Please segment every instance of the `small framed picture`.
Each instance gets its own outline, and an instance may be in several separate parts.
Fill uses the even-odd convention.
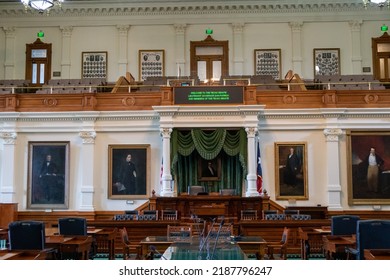
[[[150,167],[150,145],[109,145],[108,150],[109,167],[108,182],[108,199],[129,199],[146,198],[149,196],[150,182],[149,165]]]
[[[279,80],[281,76],[281,49],[254,49],[254,58],[255,72],[254,70],[255,75],[271,75],[274,79]]]
[[[28,165],[28,201],[27,206],[31,209],[67,209],[69,204],[68,198],[69,188],[69,142],[29,142]]]
[[[286,142],[284,143],[275,143],[275,155],[276,199],[283,200],[288,200],[292,199],[299,200],[308,200],[307,171],[307,165],[306,142]]]
[[[314,74],[314,76],[323,75],[340,75],[340,49],[338,48],[328,48],[324,49],[313,49]]]
[[[349,130],[347,134],[348,172],[348,203],[351,205],[357,205],[390,204],[390,149],[388,148],[390,144],[390,131],[357,131]]]
[[[203,182],[216,181],[220,181],[221,179],[221,171],[222,167],[221,158],[217,157],[217,158],[211,160],[207,160],[200,157],[198,161],[198,181]]]
[[[140,80],[144,81],[149,77],[157,77],[164,76],[165,58],[164,54],[164,50],[139,50],[139,74]]]
[[[107,54],[106,50],[101,52],[82,52],[82,78],[107,78]]]

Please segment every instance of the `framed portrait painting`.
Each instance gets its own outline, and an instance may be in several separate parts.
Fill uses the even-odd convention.
[[[139,50],[139,74],[140,80],[144,81],[149,77],[159,77],[164,76],[164,66],[165,68],[164,61],[165,61],[164,50]]]
[[[348,204],[353,205],[390,204],[390,131],[353,131],[349,130],[347,134],[348,168]]]
[[[69,204],[68,198],[69,194],[69,142],[29,142],[28,157],[28,200],[27,207],[31,209],[67,209]]]
[[[313,49],[314,74],[314,76],[323,75],[340,75],[340,49],[338,48],[327,48],[323,49]]]
[[[107,54],[106,50],[101,52],[82,52],[82,78],[107,78]]]
[[[150,181],[150,173],[149,175],[150,165],[150,145],[143,145],[109,145],[108,150],[109,169],[108,178],[108,199],[143,199],[149,197]]]
[[[254,58],[255,72],[254,70],[255,75],[271,75],[274,79],[279,80],[281,76],[281,49],[254,49]]]
[[[281,143],[275,143],[275,165],[276,199],[283,200],[308,200],[307,171],[307,150],[305,142],[283,142]]]

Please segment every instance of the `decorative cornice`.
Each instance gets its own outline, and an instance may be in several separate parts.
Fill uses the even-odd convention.
[[[355,11],[365,11],[362,1],[351,1],[346,0],[342,1],[310,1],[310,3],[299,3],[299,1],[292,1],[292,3],[286,3],[286,1],[238,1],[223,1],[132,1],[130,4],[129,1],[69,1],[62,4],[62,9],[52,9],[46,17],[63,17],[74,16],[78,17],[99,16],[107,16],[114,17],[129,16],[133,17],[144,16],[149,16],[196,15],[215,15],[254,14],[300,14],[311,13],[335,15],[335,13]],[[10,2],[0,4],[0,15],[6,17],[38,17],[42,18],[42,15],[36,12],[30,12],[26,13],[24,7],[21,3]],[[377,7],[368,7],[367,10],[381,10]]]

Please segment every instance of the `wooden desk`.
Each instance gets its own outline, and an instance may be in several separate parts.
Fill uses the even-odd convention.
[[[92,236],[75,236],[70,239],[71,240],[64,241],[64,242],[60,244],[60,249],[61,259],[67,259],[88,260],[89,258],[89,253],[91,249],[93,238]]]
[[[355,247],[356,245],[356,237],[353,235],[350,236],[325,235],[321,238],[323,239],[323,244],[324,248],[325,256],[328,259],[346,259],[345,248],[348,247]]]
[[[237,240],[232,240],[231,243],[237,244],[245,254],[255,254],[258,259],[262,259],[265,253],[266,246],[266,242],[263,238],[256,236],[251,236],[249,237],[238,237]],[[144,239],[140,242],[141,246],[141,253],[143,258],[150,252],[150,248],[152,245],[155,249],[155,251],[162,253],[170,246],[175,242],[175,241],[165,236],[149,236]]]
[[[114,230],[107,230],[109,229],[101,230],[98,231],[93,235],[94,239],[93,244],[94,250],[94,254],[101,253],[108,253],[108,257],[111,261],[115,259],[115,241],[118,231],[116,227]]]
[[[323,254],[323,243],[322,236],[325,235],[329,235],[330,233],[331,232],[319,230],[315,228],[306,228],[304,229],[300,227],[298,230],[298,235],[300,240],[301,248],[301,259],[305,259],[305,260],[309,259],[309,254],[314,253]]]
[[[364,249],[364,258],[367,260],[390,260],[390,249]]]
[[[56,252],[55,251],[51,249],[46,249],[42,250],[1,250],[0,253],[0,260],[43,260],[54,259],[52,255]]]

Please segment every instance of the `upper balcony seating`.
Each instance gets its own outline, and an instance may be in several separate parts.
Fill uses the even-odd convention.
[[[0,94],[22,93],[23,93],[27,92],[26,88],[27,89],[29,82],[28,80],[20,79],[8,79],[4,80],[0,80]]]
[[[319,75],[315,76],[315,81],[318,83],[323,84],[323,89],[334,90],[381,90],[386,88],[378,81],[374,79],[373,75],[361,75],[355,74],[357,75]]]
[[[35,92],[41,94],[65,93],[90,93],[103,92],[102,87],[106,85],[106,80],[102,78],[86,78],[82,79],[53,79],[49,80],[47,85],[41,86],[43,87]]]

